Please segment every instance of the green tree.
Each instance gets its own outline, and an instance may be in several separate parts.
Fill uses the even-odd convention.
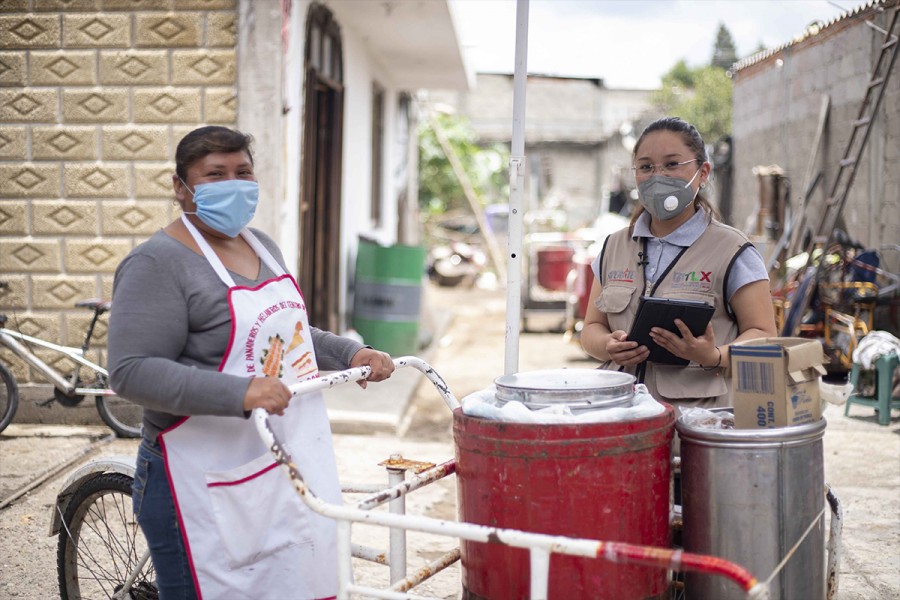
[[[737,60],[737,55],[734,41],[729,31],[724,24],[720,24],[713,50],[711,65],[722,69],[728,71]]]
[[[732,110],[732,82],[725,70],[714,66],[697,67],[690,70],[690,77],[686,79],[683,74],[676,77],[670,77],[674,70],[680,70],[684,63],[679,62],[663,79],[663,86],[651,95],[651,102],[662,113],[673,116],[677,116],[695,125],[705,140],[711,143],[731,132]],[[690,86],[683,85],[679,82],[690,80]]]
[[[507,196],[508,178],[507,170],[508,160],[508,149],[502,144],[493,144],[486,147],[479,146],[475,140],[475,134],[466,118],[455,115],[436,114],[435,122],[453,148],[482,204],[489,204]],[[426,118],[420,122],[418,137],[419,163],[419,205],[424,214],[433,214],[459,209],[469,211],[470,207],[463,188],[457,177],[436,136],[430,121]]]
[[[684,60],[680,60],[662,77],[661,88],[652,94],[650,99],[655,108],[664,114],[677,116],[695,125],[706,141],[712,143],[731,132],[732,110],[732,83],[728,70],[736,60],[734,44],[730,34],[724,25],[720,25],[710,66],[689,67]]]

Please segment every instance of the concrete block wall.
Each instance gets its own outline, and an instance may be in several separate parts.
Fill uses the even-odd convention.
[[[748,224],[754,224],[759,198],[759,183],[753,172],[753,167],[777,164],[784,169],[792,184],[791,202],[798,202],[807,184],[806,175],[814,149],[822,96],[827,93],[831,102],[829,122],[819,160],[813,167],[812,174],[822,170],[824,178],[811,201],[819,218],[852,132],[852,122],[857,118],[884,35],[865,24],[868,19],[883,30],[887,25],[887,12],[868,10],[841,20],[816,35],[790,46],[758,63],[737,71],[734,81],[734,225],[751,233]],[[900,241],[900,79],[899,60],[895,65],[842,214],[851,236],[869,248]]]
[[[0,278],[11,285],[0,297],[0,312],[10,315],[10,324],[29,334],[66,344],[80,346],[91,314],[73,307],[75,300],[92,297],[110,298],[114,269],[131,249],[176,217],[171,184],[176,143],[189,131],[204,124],[237,124],[237,0],[3,0],[0,4]],[[18,361],[8,360],[20,382],[42,381]],[[105,343],[106,325],[102,322],[95,333],[100,349]],[[42,354],[52,365],[56,358]]]

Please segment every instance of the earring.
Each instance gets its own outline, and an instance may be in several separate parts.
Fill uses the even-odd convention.
[[[706,187],[706,182],[702,182],[699,187],[702,189],[705,189]]]

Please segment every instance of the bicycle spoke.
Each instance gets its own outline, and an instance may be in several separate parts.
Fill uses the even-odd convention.
[[[125,549],[121,541],[110,526],[111,522],[107,512],[107,496],[98,498],[98,502],[93,505],[91,509],[96,518],[91,521],[92,525],[95,523],[103,525],[102,530],[93,526],[92,528],[97,534],[98,539],[102,540],[103,546],[109,556],[109,561],[116,570],[114,576],[124,580],[122,574],[119,569],[121,561],[124,555]],[[117,515],[121,517],[121,511],[117,509],[125,502],[118,502],[114,499],[112,499]],[[120,520],[115,523],[124,523]]]
[[[79,537],[77,563],[79,567],[79,581],[96,583],[108,597],[124,582],[135,567],[139,559],[136,544],[138,526],[132,521],[124,494],[99,495],[86,511]],[[135,581],[152,582],[144,572]]]

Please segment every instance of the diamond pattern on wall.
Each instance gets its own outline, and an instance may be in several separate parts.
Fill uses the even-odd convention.
[[[173,113],[181,107],[182,103],[175,98],[167,94],[163,94],[148,104],[164,115],[169,115]]]
[[[129,208],[116,216],[117,219],[125,223],[130,227],[135,228],[147,222],[152,218],[150,214],[135,207],[129,207]]]
[[[131,77],[138,77],[150,69],[150,66],[136,57],[129,57],[127,60],[116,66],[117,69]]]
[[[55,149],[60,152],[65,153],[81,143],[77,139],[65,132],[62,132],[48,139],[48,143]]]
[[[222,69],[222,65],[221,65],[210,57],[204,57],[191,64],[191,69],[205,77],[209,77]]]
[[[12,255],[25,265],[29,265],[41,259],[45,255],[39,249],[29,244],[25,244],[12,252]]]
[[[26,94],[20,94],[7,104],[22,116],[26,116],[41,106],[40,102],[31,97]]]
[[[1,76],[8,71],[12,69],[12,68],[1,60],[0,61],[0,76]]]
[[[113,254],[101,245],[93,245],[85,251],[80,254],[82,256],[94,265],[99,266],[111,258]]]
[[[104,37],[114,30],[114,28],[101,20],[96,18],[78,28],[79,30],[92,39],[96,41],[100,41]]]
[[[45,360],[46,363],[53,368],[64,373],[71,370],[72,362],[63,355],[54,354]]]
[[[0,208],[0,226],[2,226],[13,218],[13,215],[12,215]]]
[[[153,182],[162,188],[168,191],[171,187],[172,183],[171,176],[171,172],[167,171],[162,171],[153,178]]]
[[[11,179],[25,190],[30,190],[44,182],[45,178],[30,168],[24,168]]]
[[[59,301],[64,302],[70,301],[75,296],[78,294],[78,289],[65,282],[62,282],[48,289],[49,294]]]
[[[93,170],[82,178],[83,181],[96,190],[100,190],[108,185],[113,179],[113,178],[102,170],[98,168]]]
[[[39,337],[44,331],[38,322],[28,317],[26,317],[17,321],[17,328],[20,333],[34,337]]]
[[[173,39],[186,29],[178,23],[168,18],[161,21],[152,27],[151,30],[164,39],[169,40]]]
[[[48,217],[62,227],[67,227],[82,218],[79,214],[67,207],[62,207],[49,213]]]
[[[45,29],[30,19],[25,19],[9,30],[25,41],[29,41],[34,39],[43,33],[44,33]]]
[[[78,66],[74,63],[64,57],[61,57],[48,64],[46,69],[63,80],[74,72],[78,70]]]
[[[0,149],[2,149],[6,146],[12,142],[12,140],[0,133]]]
[[[113,104],[98,94],[93,94],[80,102],[79,105],[87,111],[94,115],[98,115]]]
[[[116,141],[120,144],[132,152],[137,152],[150,144],[151,140],[140,134],[135,132],[132,132]]]

